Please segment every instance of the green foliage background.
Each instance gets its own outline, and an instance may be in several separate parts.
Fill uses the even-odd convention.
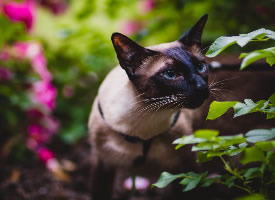
[[[24,26],[19,23],[12,23],[0,14],[0,27],[1,31],[0,48],[7,44],[11,44],[16,41],[34,40],[42,43],[48,62],[48,67],[53,76],[53,82],[58,88],[57,106],[53,114],[61,121],[61,128],[58,135],[65,143],[75,143],[87,134],[87,121],[93,99],[100,83],[108,72],[118,63],[110,39],[112,32],[122,32],[122,27],[125,22],[134,21],[140,24],[140,28],[130,37],[146,46],[176,40],[186,30],[193,25],[196,20],[205,13],[209,13],[209,19],[203,37],[203,42],[206,47],[215,39],[222,35],[235,35],[248,32],[263,27],[273,30],[275,26],[274,22],[273,1],[260,1],[246,0],[242,1],[234,0],[229,1],[199,0],[156,0],[156,6],[149,12],[144,12],[140,6],[141,1],[125,0],[73,0],[67,1],[68,9],[60,15],[54,15],[48,10],[40,6],[36,14],[34,30],[27,35]],[[1,131],[1,138],[7,138],[14,136],[23,135],[26,130],[23,114],[23,109],[27,103],[20,81],[36,78],[29,70],[29,63],[20,63],[13,62],[4,64],[17,73],[16,80],[12,85],[2,86],[0,91],[1,111],[4,115],[0,117]],[[69,98],[63,95],[62,90],[68,85],[74,89],[74,95]]]

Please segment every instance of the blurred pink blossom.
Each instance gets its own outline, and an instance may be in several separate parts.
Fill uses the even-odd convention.
[[[50,81],[52,77],[50,73],[47,68],[47,62],[43,52],[42,46],[37,43],[33,42],[19,42],[14,45],[14,51],[15,57],[19,58],[20,59],[29,59],[32,65],[33,69],[43,80]]]
[[[26,111],[28,117],[30,121],[34,121],[39,120],[43,117],[43,113],[39,110],[35,108],[32,108]]]
[[[50,81],[51,79],[52,78],[50,73],[47,68],[47,62],[43,53],[41,52],[37,55],[31,60],[32,66],[34,70],[41,78],[42,79],[46,81]]]
[[[30,126],[29,124],[28,131],[28,136],[31,138],[37,142],[35,143],[42,144],[46,143],[49,139],[49,134],[48,134],[46,129],[42,126],[38,124],[31,124]]]
[[[35,10],[35,6],[34,1],[30,0],[27,0],[21,3],[15,2],[4,3],[2,7],[3,7],[3,11],[4,13],[11,21],[16,22],[21,22],[25,23],[27,30],[29,31],[32,29],[34,21]]]
[[[14,54],[16,54],[12,56],[15,56],[17,58],[21,59],[25,59],[27,54],[28,46],[29,48],[29,43],[27,42],[19,42],[15,43],[13,47],[14,49]]]
[[[140,11],[143,13],[147,13],[151,11],[155,8],[156,2],[155,0],[143,0],[141,1],[140,2]]]
[[[54,158],[55,158],[55,156],[53,152],[49,149],[45,148],[41,148],[40,150],[39,148],[38,155],[39,159],[44,163],[47,164],[48,161]]]
[[[10,80],[12,79],[13,75],[12,71],[11,71],[8,69],[4,67],[0,67],[0,81],[3,80],[5,81]]]
[[[58,131],[60,126],[59,121],[52,116],[48,116],[46,114],[42,120],[43,125],[44,125],[49,133],[49,134],[53,134],[57,132]]]
[[[1,53],[0,51],[0,60],[8,60],[10,57],[8,52],[4,49]]]
[[[33,123],[37,123],[42,124],[43,128],[44,126],[46,131],[49,135],[56,133],[59,129],[60,125],[58,120],[54,117],[50,115],[46,114],[42,112],[36,108],[32,108],[26,111],[28,118],[29,121]],[[36,129],[31,126],[29,127],[29,130],[39,130],[36,127]],[[34,131],[30,131],[28,132],[32,132]],[[37,132],[41,132],[43,131],[39,131]],[[39,126],[41,126],[40,124]],[[30,128],[31,127],[31,129]]]
[[[42,5],[46,7],[55,14],[60,14],[64,12],[67,8],[68,7],[67,5],[67,1],[65,0],[41,0],[40,3]]]
[[[137,176],[136,175],[135,181],[135,185],[137,190],[146,190],[150,185],[150,181],[147,179],[143,177]],[[127,178],[124,182],[124,188],[129,189],[127,190],[131,190],[133,186],[133,179],[131,177]]]
[[[32,97],[34,102],[44,105],[44,106],[47,110],[51,111],[54,109],[56,101],[57,91],[55,87],[48,81],[41,80],[43,81],[34,82],[32,89]]]
[[[136,33],[140,30],[142,26],[140,22],[133,20],[127,20],[129,21],[125,21],[122,25],[121,32],[124,34],[128,35],[132,35]]]

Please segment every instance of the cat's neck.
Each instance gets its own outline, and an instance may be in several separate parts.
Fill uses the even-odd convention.
[[[168,130],[173,120],[173,117],[177,111],[162,110],[154,110],[146,109],[144,102],[143,95],[138,93],[132,84],[129,80],[124,70],[119,67],[117,67],[108,75],[99,90],[98,97],[100,103],[104,114],[104,118],[107,124],[112,127],[112,129],[121,133],[133,136],[137,136],[143,139],[149,139],[164,132]]]

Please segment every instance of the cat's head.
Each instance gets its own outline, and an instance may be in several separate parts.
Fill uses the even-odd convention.
[[[177,106],[181,108],[195,108],[201,105],[209,95],[208,80],[208,66],[201,51],[201,37],[203,29],[207,20],[207,15],[203,15],[199,20],[192,28],[176,41],[145,48],[139,45],[124,35],[115,32],[112,36],[112,40],[120,65],[126,72],[129,78],[133,83],[139,92],[150,102],[155,101],[164,106],[174,107]]]

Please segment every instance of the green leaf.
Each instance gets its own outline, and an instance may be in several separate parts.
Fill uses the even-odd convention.
[[[213,157],[209,157],[211,158],[207,157],[207,152],[198,152],[197,157],[196,163],[197,162],[203,162],[201,163],[206,162],[207,162],[213,159]]]
[[[267,113],[267,119],[271,119],[275,118],[275,113]]]
[[[244,148],[248,146],[248,143],[245,142],[240,144],[239,145],[240,148]]]
[[[226,37],[222,36],[215,40],[213,44],[211,45],[206,54],[207,57],[214,57],[221,53],[223,51],[227,48],[231,46],[236,43],[236,36],[228,37]]]
[[[241,34],[238,36],[225,37],[225,36],[220,37],[214,41],[214,42],[210,47],[206,54],[207,57],[215,57],[227,48],[236,43],[240,46],[243,47],[250,41],[253,39],[257,41],[263,41],[263,38],[266,37],[270,38],[275,40],[275,32],[268,30],[262,28],[254,31],[247,34]]]
[[[211,129],[203,129],[195,131],[194,136],[199,138],[203,138],[210,139],[210,138],[215,137],[219,135],[219,131]]]
[[[246,99],[244,100],[246,104],[242,103],[237,103],[234,107],[234,118],[237,117],[253,112],[254,110],[257,106],[256,102],[255,104],[251,99]]]
[[[232,176],[228,178],[227,178],[225,182],[225,186],[226,184],[228,188],[230,188],[234,185],[234,181],[238,178],[236,176]]]
[[[241,53],[239,57],[239,58],[243,58],[247,56],[249,54],[247,53]]]
[[[226,155],[230,156],[234,156],[239,154],[240,153],[244,151],[244,148],[239,148],[234,146],[233,145],[231,149],[230,147],[230,149],[226,151]]]
[[[210,151],[207,153],[207,157],[210,158],[215,157],[219,157],[226,154],[226,152],[224,151]]]
[[[261,175],[261,168],[255,167],[257,168],[250,168],[245,172],[244,176],[247,180],[250,179],[258,177],[262,176]]]
[[[267,119],[269,119],[274,118],[275,112],[275,106],[271,106],[270,108],[266,109],[265,108],[265,112],[267,113]]]
[[[271,66],[273,66],[275,63],[275,56],[269,56],[266,58],[266,62]]]
[[[272,150],[275,146],[275,141],[260,141],[262,142],[258,142],[256,143],[256,147],[257,147],[263,151],[267,152]]]
[[[180,178],[186,176],[186,174],[184,173],[179,174],[175,175],[171,174],[167,172],[163,172],[157,182],[151,185],[159,188],[163,188],[165,187],[173,181],[177,179],[178,178]]]
[[[172,143],[175,144],[179,144],[176,146],[176,150],[187,144],[193,144],[203,142],[207,140],[202,138],[197,138],[192,135],[189,136],[184,136],[181,138],[177,139]]]
[[[199,186],[204,187],[208,187],[221,178],[221,176],[217,176],[213,178],[207,178],[203,179],[203,181],[201,185]]]
[[[268,101],[264,100],[261,100],[256,103],[258,105],[254,108],[257,109],[263,110],[269,106],[269,101],[267,100]]]
[[[266,200],[267,198],[261,194],[252,194],[250,195],[236,198],[235,200]]]
[[[275,106],[275,93],[273,93],[271,97],[268,98],[270,99],[268,99],[272,104],[273,105]]]
[[[240,144],[246,141],[242,134],[237,134],[239,135],[229,136],[223,136],[219,137],[223,140],[224,140],[224,143],[229,146],[232,145],[236,144]]]
[[[240,47],[244,47],[249,41],[253,39],[258,40],[260,40],[261,41],[265,36],[272,39],[275,39],[275,32],[262,28],[257,30],[256,30],[247,34],[240,34],[238,38],[237,36],[237,43]]]
[[[199,143],[198,145],[194,146],[192,146],[192,151],[202,151],[209,150],[207,151],[211,150],[215,150],[220,147],[220,144],[205,142],[207,143]]]
[[[202,174],[197,174],[193,172],[189,172],[185,175],[189,176],[185,178],[180,182],[180,184],[185,185],[184,192],[189,191],[195,188],[196,188],[196,187],[199,183],[201,179],[207,175],[207,172],[206,172]]]
[[[255,143],[255,142],[271,140],[271,139],[275,138],[275,130],[273,129],[269,130],[265,129],[254,129],[256,130],[252,130],[248,132],[247,132],[245,136],[246,136],[248,142]]]
[[[255,147],[251,147],[244,149],[243,154],[242,152],[240,160],[242,164],[247,164],[252,162],[263,161],[265,160],[264,152],[262,151],[258,148],[254,146]]]
[[[242,70],[252,63],[260,59],[271,57],[275,57],[275,47],[273,47],[269,48],[260,50],[256,50],[247,54],[243,60],[240,68]]]
[[[238,102],[236,101],[229,101],[221,102],[213,101],[210,106],[208,114],[207,119],[212,120],[213,120],[219,117],[225,113],[228,109],[235,106]]]

